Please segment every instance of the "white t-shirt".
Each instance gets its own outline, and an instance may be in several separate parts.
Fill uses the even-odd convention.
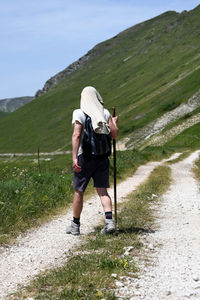
[[[72,122],[73,127],[76,120],[77,121],[83,125],[83,128],[81,137],[80,144],[78,152],[78,156],[79,155],[83,153],[82,146],[82,142],[84,130],[85,123],[86,117],[85,113],[80,109],[77,109],[73,111]],[[110,112],[106,109],[104,107],[104,116],[106,121],[108,122],[110,117]]]

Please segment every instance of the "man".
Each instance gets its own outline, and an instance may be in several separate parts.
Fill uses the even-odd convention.
[[[70,226],[66,230],[67,234],[80,235],[80,218],[83,206],[83,196],[90,179],[93,178],[95,188],[100,198],[105,214],[105,222],[104,227],[101,231],[102,234],[115,232],[115,226],[112,217],[112,202],[107,190],[109,186],[109,160],[107,156],[100,157],[91,156],[87,157],[87,153],[83,153],[82,144],[85,123],[87,114],[91,119],[93,128],[96,133],[110,134],[112,138],[116,139],[118,136],[118,129],[117,125],[118,119],[117,117],[112,118],[108,110],[103,108],[103,101],[100,95],[95,88],[90,86],[84,88],[81,94],[81,102],[80,109],[76,109],[73,113],[73,117],[72,122],[74,129],[72,137],[73,164],[74,176],[74,180],[73,184],[74,188],[73,211],[73,219]]]

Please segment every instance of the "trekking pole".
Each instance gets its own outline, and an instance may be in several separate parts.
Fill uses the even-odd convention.
[[[113,159],[114,175],[114,208],[115,220],[116,225],[117,223],[117,196],[116,179],[116,141],[117,140],[113,139]],[[115,107],[113,107],[112,110],[112,117],[115,117]]]

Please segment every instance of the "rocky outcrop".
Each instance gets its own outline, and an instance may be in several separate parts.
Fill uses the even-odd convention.
[[[106,43],[102,43],[97,45],[92,49],[85,55],[80,58],[76,61],[71,64],[66,68],[62,71],[58,73],[54,76],[47,80],[43,88],[38,90],[35,95],[35,97],[38,97],[45,93],[64,79],[69,76],[73,73],[78,70],[83,66],[87,65],[93,58],[99,56],[111,46],[110,44],[108,45],[104,44]]]

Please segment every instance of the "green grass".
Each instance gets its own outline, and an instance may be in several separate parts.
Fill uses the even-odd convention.
[[[72,196],[73,194],[72,181],[71,156],[67,155],[62,157],[62,165],[59,157],[54,157],[52,161],[40,161],[40,170],[37,165],[31,158],[27,159],[16,159],[12,162],[0,162],[1,171],[0,176],[0,243],[8,242],[10,238],[14,237],[28,228],[39,225],[41,220],[45,220],[54,213],[71,202]]]
[[[72,111],[79,106],[81,90],[88,85],[93,85],[98,89],[104,100],[106,108],[111,109],[114,105],[119,116],[120,138],[128,135],[134,130],[142,127],[169,110],[186,101],[200,88],[198,81],[200,70],[194,70],[200,63],[199,51],[200,47],[199,34],[199,8],[190,12],[181,14],[173,12],[168,12],[148,21],[130,28],[116,36],[96,46],[91,52],[97,54],[91,59],[89,64],[84,66],[66,78],[47,93],[9,115],[0,119],[0,129],[1,135],[0,152],[36,152],[38,145],[42,151],[52,151],[60,148],[71,149],[71,136],[72,130],[71,123]],[[168,85],[178,79],[179,75],[189,73],[177,83],[170,86]]]
[[[180,151],[193,150],[200,149],[200,123],[197,124],[185,130],[180,134],[174,138],[170,141],[165,144],[165,147],[168,148],[173,148],[177,150],[175,151]]]
[[[153,216],[150,207],[168,188],[171,180],[169,167],[159,167],[152,172],[149,178],[136,192],[132,193],[125,203],[121,205],[118,217],[118,229],[116,233],[110,236],[99,235],[99,228],[97,228],[95,233],[86,236],[86,243],[79,248],[75,249],[66,255],[66,263],[63,267],[52,270],[41,275],[28,286],[24,288],[14,295],[14,299],[25,299],[30,296],[36,299],[80,299],[84,300],[89,299],[117,299],[115,295],[115,280],[111,274],[113,273],[117,274],[117,281],[122,276],[136,276],[139,270],[135,258],[138,254],[142,245],[139,239],[140,234],[152,230]],[[125,250],[122,248],[130,246],[134,247],[128,256],[123,256]],[[156,194],[158,198],[153,197],[152,194]]]

